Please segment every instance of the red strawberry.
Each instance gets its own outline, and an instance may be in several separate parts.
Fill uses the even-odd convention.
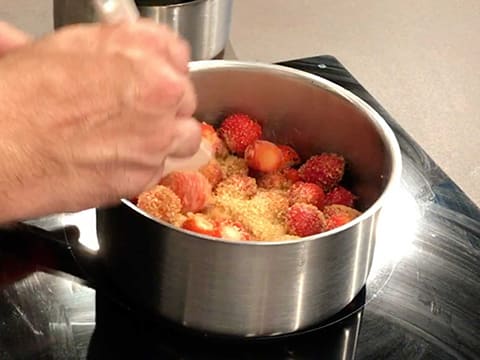
[[[300,177],[299,171],[297,169],[291,168],[286,168],[281,170],[281,173],[284,174],[285,177],[293,183],[294,183],[301,180]]]
[[[325,206],[324,210],[324,214],[327,220],[327,230],[330,230],[334,228],[338,227],[347,223],[354,219],[361,214],[358,210],[343,205],[339,205],[329,205]]]
[[[361,214],[361,212],[353,208],[347,206],[336,204],[334,205],[326,205],[324,208],[323,212],[326,217],[332,216],[340,213],[345,214],[346,214],[351,217],[351,219],[355,218]]]
[[[219,226],[220,230],[220,237],[227,240],[235,240],[239,241],[244,240],[251,240],[252,238],[251,234],[248,232],[242,224],[238,222],[228,221],[222,221]]]
[[[341,186],[335,186],[331,191],[326,194],[325,201],[325,205],[329,205],[336,204],[344,205],[352,208],[357,197],[347,189]]]
[[[202,214],[193,214],[182,224],[182,228],[188,230],[198,233],[215,237],[220,237],[219,227],[218,223],[215,221]]]
[[[296,151],[291,147],[287,145],[278,145],[278,146],[282,153],[282,159],[283,157],[281,168],[285,168],[294,166],[299,164],[300,162],[300,157]]]
[[[217,157],[224,158],[228,155],[228,150],[224,142],[220,138],[212,125],[209,124],[202,121],[201,125],[202,137],[207,140],[210,144],[213,152]]]
[[[199,170],[208,180],[212,186],[213,187],[214,187],[220,182],[223,180],[224,176],[222,169],[220,165],[217,160],[213,159],[208,163],[208,164],[204,166]]]
[[[180,198],[170,189],[161,185],[157,185],[152,189],[144,192],[139,195],[137,205],[138,207],[154,217],[171,223],[175,220],[177,215],[180,214],[182,206]]]
[[[320,186],[326,191],[327,191],[337,184],[342,178],[344,173],[345,163],[344,158],[338,154],[328,153],[323,153],[323,154],[310,157],[299,169],[300,176],[303,181],[315,183]]]
[[[326,220],[326,231],[329,230],[339,227],[347,223],[352,220],[350,216],[348,214],[344,213],[339,213],[328,217]]]
[[[321,187],[313,183],[308,183],[299,181],[292,185],[288,192],[289,202],[290,206],[296,203],[303,203],[315,205],[317,208],[322,209],[324,205],[325,197],[325,193]]]
[[[182,213],[191,212],[197,212],[203,209],[207,204],[211,195],[211,185],[204,175],[197,171],[176,171],[169,174],[160,181],[160,184],[169,188],[180,198],[182,205]]]
[[[238,155],[243,156],[244,152],[248,145],[261,138],[262,132],[261,126],[254,120],[245,114],[238,113],[229,116],[223,121],[219,128],[218,132],[220,136],[225,142],[230,151]]]
[[[245,151],[245,159],[249,167],[255,170],[266,172],[271,172],[275,171],[279,169],[282,163],[282,153],[278,146],[268,141],[262,140],[256,140],[247,147]]]
[[[321,211],[313,205],[302,203],[296,203],[289,208],[286,215],[286,223],[289,234],[303,237],[319,233],[323,231],[325,227],[325,219]]]

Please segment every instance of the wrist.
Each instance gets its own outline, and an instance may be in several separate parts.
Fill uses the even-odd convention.
[[[42,201],[40,192],[36,189],[37,183],[32,180],[34,170],[27,160],[25,152],[19,145],[7,140],[5,135],[0,133],[0,164],[0,197],[2,200],[2,204],[0,208],[0,223],[20,220],[28,218],[34,214],[36,205]]]

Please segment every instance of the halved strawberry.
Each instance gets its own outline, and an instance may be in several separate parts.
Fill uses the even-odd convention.
[[[349,222],[357,217],[362,214],[357,210],[352,208],[344,205],[334,204],[336,205],[326,205],[324,209],[324,214],[326,218],[326,230],[330,230],[345,224]]]
[[[294,183],[301,180],[299,172],[297,169],[288,167],[289,168],[282,169],[281,172],[285,177],[293,183]]]
[[[209,163],[203,166],[199,171],[205,176],[212,186],[213,187],[214,187],[220,182],[223,180],[224,176],[222,169],[219,163],[216,159],[212,159]]]
[[[343,157],[337,154],[331,153],[324,153],[310,157],[299,169],[300,176],[303,181],[315,183],[320,186],[326,191],[330,190],[333,187],[342,179],[344,173],[345,161]]]
[[[324,205],[325,197],[325,193],[321,187],[313,183],[308,183],[300,181],[293,184],[289,190],[288,195],[290,205],[297,203],[303,203],[315,205],[317,208],[322,209]]]
[[[316,234],[325,230],[325,219],[321,211],[316,207],[314,205],[302,203],[296,203],[289,208],[286,215],[286,223],[289,234],[302,237]]]
[[[249,167],[255,170],[266,172],[271,172],[275,171],[279,169],[282,163],[283,156],[281,151],[277,145],[268,141],[262,140],[257,140],[246,148],[245,153],[245,159]]]
[[[186,219],[182,224],[182,228],[188,230],[198,233],[215,237],[220,237],[219,227],[218,223],[215,221],[202,214],[193,214]]]
[[[238,222],[228,221],[224,221],[219,224],[220,233],[220,237],[227,240],[235,240],[239,241],[244,240],[251,240],[252,236],[245,228],[242,224]]]
[[[201,127],[202,137],[210,143],[212,150],[216,157],[225,158],[228,154],[228,150],[224,142],[219,136],[216,131],[214,127],[208,123],[202,122]]]
[[[197,212],[203,209],[207,204],[211,195],[211,185],[204,175],[197,171],[174,171],[163,178],[159,183],[169,188],[180,198],[182,205],[182,213],[193,212]]]
[[[224,140],[229,150],[235,154],[243,156],[244,152],[248,145],[261,138],[262,134],[262,129],[259,123],[246,114],[238,113],[237,114],[233,114],[227,117],[221,124],[218,131],[219,136]]]
[[[335,228],[339,227],[347,223],[352,220],[350,216],[347,214],[343,213],[339,213],[328,217],[326,220],[326,226],[325,230],[331,230]]]
[[[354,203],[357,198],[358,197],[345,188],[338,185],[331,190],[326,194],[325,201],[325,205],[329,205],[336,204],[344,205],[349,207],[353,207]]]
[[[301,160],[300,161],[300,157],[296,151],[291,147],[287,145],[278,145],[278,146],[282,153],[282,158],[283,158],[281,166],[281,168],[285,168],[294,166],[299,164]]]

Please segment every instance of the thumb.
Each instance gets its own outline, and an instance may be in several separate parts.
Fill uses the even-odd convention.
[[[0,22],[0,56],[2,56],[14,49],[24,45],[31,41],[31,39],[29,35],[14,27],[5,22]]]

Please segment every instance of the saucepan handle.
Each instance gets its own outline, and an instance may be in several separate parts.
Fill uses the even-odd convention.
[[[80,230],[75,226],[68,226],[62,227],[52,230],[46,230],[30,224],[24,223],[17,223],[0,227],[0,253],[9,256],[13,256],[29,264],[34,264],[36,269],[42,270],[46,272],[62,272],[73,276],[87,284],[92,282],[92,275],[97,273],[100,264],[99,257],[88,250],[79,243]]]

